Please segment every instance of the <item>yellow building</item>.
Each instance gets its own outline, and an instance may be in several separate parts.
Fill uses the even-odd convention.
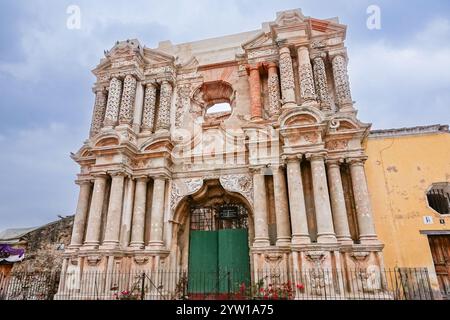
[[[385,268],[404,267],[426,267],[430,270],[431,280],[434,287],[440,286],[441,292],[448,295],[450,291],[449,279],[450,263],[450,214],[448,214],[450,186],[450,135],[448,126],[432,126],[401,129],[372,131],[366,145],[368,159],[366,163],[366,171],[373,209],[377,233],[381,241],[385,244],[384,253]],[[441,207],[426,196],[441,195]],[[431,205],[443,213],[439,214]]]

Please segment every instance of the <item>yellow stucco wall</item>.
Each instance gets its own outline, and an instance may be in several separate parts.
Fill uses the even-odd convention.
[[[441,132],[436,133],[380,138],[368,138],[366,149],[369,158],[366,163],[366,171],[376,227],[380,240],[385,244],[384,259],[386,268],[403,267],[427,267],[434,271],[433,262],[428,242],[427,235],[420,234],[420,230],[450,230],[450,218],[445,218],[445,225],[440,224],[440,215],[427,206],[426,192],[433,182],[450,182],[450,133]],[[432,216],[434,224],[426,225],[423,220],[423,216]]]

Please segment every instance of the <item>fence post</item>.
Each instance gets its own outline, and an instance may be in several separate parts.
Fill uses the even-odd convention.
[[[145,292],[145,279],[146,275],[144,271],[142,274],[141,285],[141,300],[144,300]]]

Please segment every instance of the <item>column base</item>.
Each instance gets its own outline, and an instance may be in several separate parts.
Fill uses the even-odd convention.
[[[300,244],[310,244],[311,242],[309,235],[308,236],[304,235],[293,235],[291,242],[291,244],[295,244],[293,245]]]
[[[276,244],[276,246],[282,247],[283,246],[290,246],[291,242],[291,238],[287,237],[289,238],[283,238],[277,239]]]
[[[337,240],[335,235],[333,234],[321,234],[323,235],[318,235],[317,239],[317,243],[337,243]]]
[[[269,247],[270,245],[270,243],[268,239],[255,239],[253,243],[253,247],[259,247],[257,248],[264,247]]]
[[[134,249],[144,249],[145,245],[144,247],[144,242],[131,242],[129,246],[129,248]]]
[[[378,240],[378,239],[376,235],[364,235],[359,237],[360,244],[373,244],[377,245],[382,243]]]
[[[78,250],[83,246],[80,244],[70,244],[67,248],[67,250]]]
[[[118,241],[104,241],[102,245],[98,248],[100,249],[104,249],[108,250],[115,249],[119,249],[119,245],[120,246]]]
[[[339,237],[338,235],[337,240],[340,244],[347,245],[351,245],[355,242],[349,237]]]
[[[299,107],[298,106],[295,101],[290,101],[288,102],[283,102],[282,107],[282,109],[287,109],[295,107]]]
[[[164,248],[164,242],[162,241],[150,241],[146,247],[144,248],[151,250],[156,250]]]
[[[80,248],[81,251],[86,251],[98,249],[99,245],[99,242],[85,242]]]

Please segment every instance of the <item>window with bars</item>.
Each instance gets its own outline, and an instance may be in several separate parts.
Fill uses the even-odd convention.
[[[224,205],[205,207],[191,207],[191,219],[190,226],[191,230],[202,231],[211,231],[227,229],[247,229],[248,225],[248,213],[246,208],[239,204],[224,204]]]
[[[437,184],[433,185],[427,193],[427,197],[428,205],[434,210],[440,214],[445,215],[450,214],[450,191],[449,184]]]

